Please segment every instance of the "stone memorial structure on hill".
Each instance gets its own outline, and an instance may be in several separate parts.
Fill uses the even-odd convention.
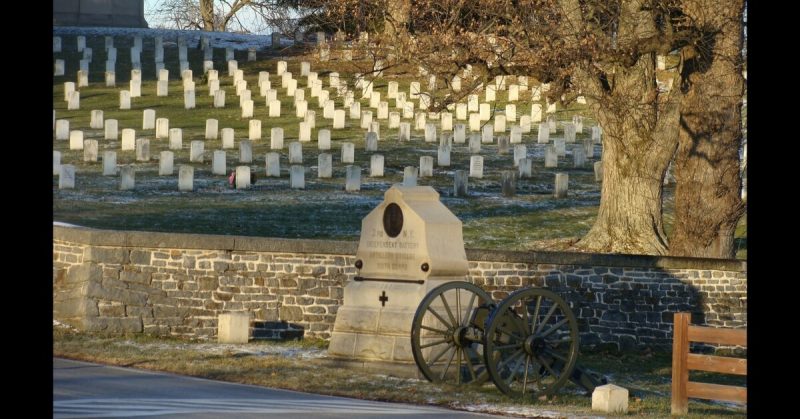
[[[461,221],[439,201],[439,194],[431,187],[394,185],[385,194],[384,201],[362,220],[362,229],[355,264],[359,274],[344,287],[344,303],[337,313],[328,353],[330,357],[362,361],[379,361],[406,364],[415,369],[409,338],[414,314],[421,301],[430,290],[449,281],[466,280],[468,265],[463,243]]]

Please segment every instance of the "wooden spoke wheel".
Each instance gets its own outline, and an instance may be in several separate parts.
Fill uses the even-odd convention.
[[[483,356],[483,326],[493,306],[493,301],[489,295],[480,288],[470,283],[457,281],[443,284],[430,291],[420,304],[413,319],[411,338],[412,350],[415,361],[423,375],[430,381],[456,384],[481,383],[489,379]]]
[[[509,395],[537,397],[554,394],[569,378],[575,366],[579,345],[579,336],[576,318],[566,302],[556,294],[548,290],[540,288],[527,288],[514,292],[499,303],[486,322],[484,356],[489,375],[499,390]]]

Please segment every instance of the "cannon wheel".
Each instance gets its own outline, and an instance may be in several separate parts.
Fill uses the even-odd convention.
[[[548,290],[539,288],[526,288],[514,292],[501,301],[486,321],[484,358],[491,379],[502,392],[510,395],[539,397],[553,394],[564,385],[571,375],[577,359],[579,344],[578,326],[575,316],[565,301],[556,294]]]
[[[413,319],[411,336],[412,352],[416,363],[423,375],[431,382],[446,382],[454,384],[482,383],[489,379],[482,352],[483,332],[483,324],[493,305],[493,299],[480,288],[468,282],[457,281],[444,283],[430,291],[419,305]]]

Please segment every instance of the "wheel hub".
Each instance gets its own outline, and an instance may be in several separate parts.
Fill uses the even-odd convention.
[[[542,354],[546,347],[546,342],[544,338],[532,335],[526,338],[523,347],[527,354],[536,356]]]

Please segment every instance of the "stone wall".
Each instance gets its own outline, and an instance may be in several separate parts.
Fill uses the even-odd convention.
[[[357,274],[354,265],[357,242],[276,239],[249,237],[97,230],[73,226],[53,225],[53,291],[55,319],[88,331],[135,332],[203,338],[216,337],[217,316],[223,312],[248,310],[254,320],[283,320],[304,327],[306,336],[329,338],[343,295],[343,286]],[[691,311],[694,324],[731,327],[747,327],[747,285],[745,261],[553,252],[520,252],[467,250],[471,281],[490,292],[496,301],[522,286],[545,286],[568,300],[579,320],[582,346],[627,349],[644,346],[670,347],[673,312]]]

